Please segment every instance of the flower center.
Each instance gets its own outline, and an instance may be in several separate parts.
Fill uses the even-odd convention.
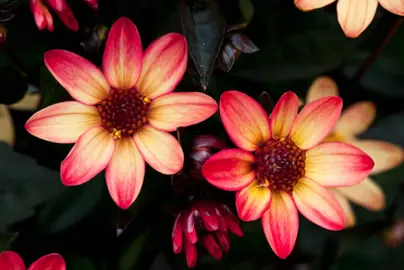
[[[288,192],[291,192],[299,179],[305,175],[305,152],[296,146],[292,140],[288,138],[282,138],[274,140],[272,139],[269,140],[255,152],[256,158],[256,163],[257,179],[260,185],[264,187],[268,187],[272,190],[280,190]]]
[[[123,90],[111,89],[110,95],[102,101],[96,105],[104,127],[108,130],[115,139],[127,136],[131,136],[145,124],[147,123],[147,113],[149,105],[151,101],[146,97],[142,97],[139,92],[133,89],[127,90]]]

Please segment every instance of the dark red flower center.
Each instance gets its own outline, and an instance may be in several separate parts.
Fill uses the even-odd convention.
[[[121,90],[111,89],[110,95],[98,104],[96,105],[104,127],[110,132],[115,139],[117,139],[126,136],[131,136],[147,122],[147,112],[150,104],[150,100],[141,96],[139,92],[133,89],[127,90]]]
[[[260,185],[267,187],[273,190],[279,190],[291,192],[299,179],[305,175],[305,152],[295,145],[295,144],[290,138],[282,138],[275,140],[269,140],[256,151],[256,163],[257,179]]]

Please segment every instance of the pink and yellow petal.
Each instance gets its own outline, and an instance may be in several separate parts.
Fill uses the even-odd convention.
[[[403,163],[404,157],[404,152],[402,148],[396,145],[392,144],[388,142],[368,139],[364,140],[355,140],[351,142],[354,145],[362,150],[370,156],[373,160],[375,164],[371,174],[374,174],[384,172],[393,168]]]
[[[143,182],[145,171],[145,163],[132,138],[121,138],[123,139],[116,140],[114,153],[111,160],[106,169],[106,181],[110,195],[116,204],[122,209],[127,209],[136,199],[140,192]]]
[[[351,138],[367,130],[373,122],[375,118],[376,112],[376,108],[373,102],[367,101],[362,101],[349,106],[343,111],[340,118],[337,123],[335,127],[335,132],[344,136],[344,137]]]
[[[187,42],[184,36],[176,33],[171,33],[163,36],[151,43],[144,53],[142,71],[138,81],[136,87],[143,95],[151,99],[173,91],[178,84],[182,79],[186,69],[188,58]]]
[[[227,91],[222,94],[220,100],[220,115],[224,126],[229,136],[237,146],[247,151],[254,151],[267,140],[271,137],[269,118],[264,109],[252,98],[241,92],[231,90],[233,91]]]
[[[211,184],[220,189],[232,191],[237,191],[249,185],[255,178],[255,171],[253,170],[254,156],[249,152],[239,149],[226,149],[215,154],[206,161],[202,167],[201,173],[207,180]]]
[[[385,197],[383,192],[380,186],[375,183],[372,179],[367,178],[357,185],[349,187],[344,187],[336,188],[337,191],[351,201],[357,204],[370,210],[376,211],[381,210],[385,207]]]
[[[373,168],[374,164],[373,160],[368,155],[358,148],[350,144],[335,142],[328,142],[313,148],[306,152],[306,157],[305,166],[306,176],[324,186],[329,187],[351,186],[359,183],[369,175]]]
[[[106,78],[110,85],[116,89],[126,90],[135,86],[142,69],[143,56],[141,40],[136,25],[129,19],[125,17],[121,17],[113,24],[109,32],[105,47],[103,58],[103,70]]]
[[[268,208],[271,202],[271,192],[269,188],[261,185],[258,181],[255,180],[249,185],[236,193],[236,207],[239,218],[244,221],[253,221],[259,219],[262,215]]]
[[[300,149],[309,149],[320,143],[333,129],[340,115],[342,108],[342,99],[334,96],[332,97],[323,97],[307,104],[298,115],[292,128],[290,134],[291,138]]]
[[[337,189],[330,189],[329,191],[333,194],[342,208],[344,212],[346,222],[345,223],[345,228],[352,227],[354,226],[356,222],[356,218],[353,210],[350,203],[349,202],[343,195],[339,193]]]
[[[104,169],[105,169],[112,157],[115,146],[115,142],[112,136],[102,127],[94,127],[82,134],[70,152],[61,165],[61,179],[63,184],[67,186],[73,186],[83,184],[91,179]]]
[[[309,11],[320,8],[324,7],[336,1],[337,0],[315,0],[317,1],[309,0],[294,0],[296,7],[302,10],[303,11]]]
[[[66,264],[62,256],[56,253],[52,253],[44,256],[40,258],[31,265],[28,269],[29,270],[42,270],[46,269],[57,270],[66,270]]]
[[[179,127],[185,127],[199,123],[205,120],[214,114],[217,110],[218,106],[215,100],[208,95],[197,92],[181,92],[177,93],[172,93],[161,96],[151,102],[148,112],[148,120],[149,124],[158,129],[166,131],[174,131]]]
[[[101,120],[95,107],[86,105],[73,101],[68,101],[55,104],[40,110],[30,117],[25,125],[25,129],[31,134],[41,139],[48,141],[59,143],[74,143],[84,132],[93,127],[101,125]]]
[[[343,209],[333,195],[326,189],[314,181],[307,178],[301,178],[294,188],[292,193],[295,204],[300,213],[312,222],[328,230],[340,230],[344,228],[345,224],[345,217]]]
[[[378,0],[378,1],[382,7],[391,12],[395,14],[400,16],[404,16],[404,1],[402,0]]]
[[[2,266],[2,269],[9,270],[25,270],[26,268],[22,258],[21,259],[20,255],[13,251],[4,251],[0,253],[0,266]]]
[[[158,130],[148,125],[146,125],[139,130],[134,136],[135,143],[142,156],[147,163],[156,170],[163,174],[169,175],[177,173],[182,169],[184,161],[184,154],[178,141],[170,134],[166,132]]]
[[[378,2],[377,0],[363,0],[359,1],[355,0],[338,0],[337,5],[337,9],[338,21],[344,32],[347,37],[354,38],[358,37],[369,25],[373,19],[376,13]]]
[[[316,100],[320,98],[332,96],[339,96],[339,94],[338,87],[333,79],[327,76],[320,76],[313,82],[309,88],[306,99],[306,103],[308,103]]]
[[[282,95],[271,114],[271,123],[272,137],[275,139],[288,136],[297,115],[299,104],[298,98],[295,93],[289,91]]]
[[[44,58],[45,64],[49,70],[56,79],[69,93],[73,98],[85,104],[92,105],[96,104],[106,97],[107,97],[110,90],[110,87],[105,79],[103,74],[96,66],[77,54],[62,50],[50,50],[45,53]]]
[[[278,257],[284,259],[289,256],[293,249],[294,248],[298,232],[299,220],[297,209],[290,195],[282,191],[280,192],[273,192],[272,201],[268,210],[262,215],[262,226],[266,237],[272,249]]]

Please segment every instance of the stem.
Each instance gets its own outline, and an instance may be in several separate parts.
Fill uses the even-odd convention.
[[[360,81],[364,75],[371,67],[373,65],[377,58],[389,42],[399,28],[403,20],[403,17],[401,17],[397,16],[397,17],[393,23],[389,30],[375,49],[363,63],[357,72],[354,77],[355,82],[360,82]]]

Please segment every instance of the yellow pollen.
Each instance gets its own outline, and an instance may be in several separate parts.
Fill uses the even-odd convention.
[[[143,97],[142,99],[145,105],[146,104],[151,103],[151,100],[147,97]]]
[[[113,130],[111,134],[115,140],[118,139],[122,138],[121,137],[121,130],[117,130],[116,128],[113,128]]]

